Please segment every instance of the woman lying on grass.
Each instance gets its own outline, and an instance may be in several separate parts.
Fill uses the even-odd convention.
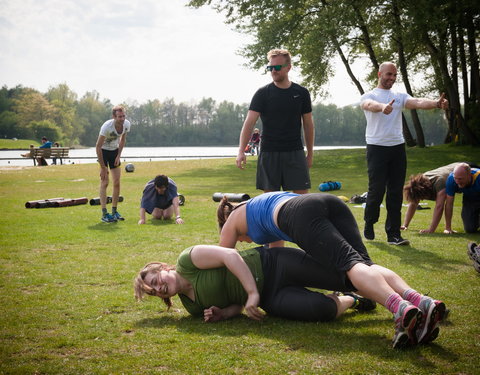
[[[219,245],[231,248],[235,247],[237,241],[254,242],[258,244],[274,243],[280,240],[294,242],[320,264],[338,274],[348,281],[359,294],[383,305],[394,314],[395,321],[394,348],[431,342],[439,335],[439,324],[445,317],[446,308],[444,303],[422,295],[410,288],[402,278],[391,270],[373,263],[361,238],[357,224],[349,208],[337,196],[321,193],[300,195],[287,192],[273,192],[263,194],[234,206],[224,197],[216,211],[221,232]]]
[[[134,285],[137,300],[142,299],[144,293],[162,298],[169,308],[172,304],[171,297],[177,294],[187,311],[194,316],[203,316],[206,322],[215,322],[233,317],[241,313],[243,308],[250,319],[259,320],[264,316],[259,307],[269,314],[284,318],[305,321],[330,321],[341,315],[349,308],[366,311],[374,309],[377,304],[348,291],[354,290],[352,284],[340,274],[321,265],[303,251],[293,248],[277,248],[268,250],[262,247],[242,251],[211,245],[197,245],[184,250],[178,258],[176,267],[158,262],[149,263],[137,275]],[[312,291],[305,287],[341,291],[345,291],[345,295],[328,294]]]

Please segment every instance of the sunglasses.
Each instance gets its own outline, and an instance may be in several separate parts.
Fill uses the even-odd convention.
[[[278,72],[279,71],[284,67],[288,66],[290,64],[284,64],[282,65],[268,65],[266,68],[266,70],[270,72],[274,70]]]

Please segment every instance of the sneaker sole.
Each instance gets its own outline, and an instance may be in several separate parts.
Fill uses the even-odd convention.
[[[446,317],[446,307],[443,301],[435,304],[425,313],[426,319],[425,326],[418,339],[418,343],[424,344],[429,343],[433,341],[438,337],[439,331],[439,325]]]
[[[388,241],[387,243],[391,245],[401,246],[404,245],[409,245],[410,243],[410,241],[408,240],[404,240],[400,242],[398,242]]]
[[[402,325],[405,331],[395,337],[395,341],[393,343],[393,348],[398,349],[409,347],[417,344],[416,331],[419,324],[422,318],[422,312],[418,309],[410,309],[405,315],[403,320]]]
[[[480,260],[478,256],[478,254],[475,250],[475,249],[477,246],[477,244],[473,242],[469,242],[467,246],[467,254],[471,260],[476,262],[480,262]]]

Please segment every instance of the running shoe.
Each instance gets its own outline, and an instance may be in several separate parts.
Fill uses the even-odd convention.
[[[410,243],[410,241],[406,239],[404,239],[400,236],[396,237],[388,237],[388,244],[393,245],[409,245]]]
[[[120,215],[118,211],[116,212],[111,216],[116,220],[114,221],[124,221],[125,219]]]
[[[422,318],[422,311],[417,307],[407,301],[402,301],[396,314],[394,314],[395,322],[395,332],[392,344],[393,348],[397,349],[406,347],[417,344],[416,330],[418,325]]]
[[[354,303],[351,308],[355,309],[359,311],[370,311],[375,309],[376,307],[376,302],[372,300],[366,298],[355,293],[351,292],[343,292],[342,294],[346,296],[350,296],[354,298]]]
[[[421,301],[418,307],[422,312],[423,314],[417,329],[416,335],[418,343],[425,344],[431,342],[437,338],[439,331],[439,325],[446,317],[446,305],[442,302],[423,295]]]
[[[469,242],[467,246],[467,253],[469,257],[472,261],[480,263],[480,246],[473,242]]]
[[[111,215],[112,214],[107,213],[101,218],[102,223],[103,222],[110,223],[118,221]]]

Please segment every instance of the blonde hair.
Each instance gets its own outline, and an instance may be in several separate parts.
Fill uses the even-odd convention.
[[[125,108],[121,105],[117,105],[112,108],[112,115],[115,116],[116,116],[116,112],[121,112],[125,113]]]
[[[167,271],[176,269],[175,266],[166,263],[160,262],[151,262],[144,266],[140,271],[136,277],[134,281],[134,294],[137,301],[139,301],[143,299],[144,294],[155,296],[157,292],[149,285],[144,280],[148,273],[160,273],[160,271],[165,270]],[[167,306],[167,311],[173,304],[170,298],[161,298]]]
[[[267,54],[267,60],[271,61],[270,60],[272,57],[281,56],[285,57],[286,61],[287,64],[291,64],[291,55],[289,51],[285,49],[271,49]]]

